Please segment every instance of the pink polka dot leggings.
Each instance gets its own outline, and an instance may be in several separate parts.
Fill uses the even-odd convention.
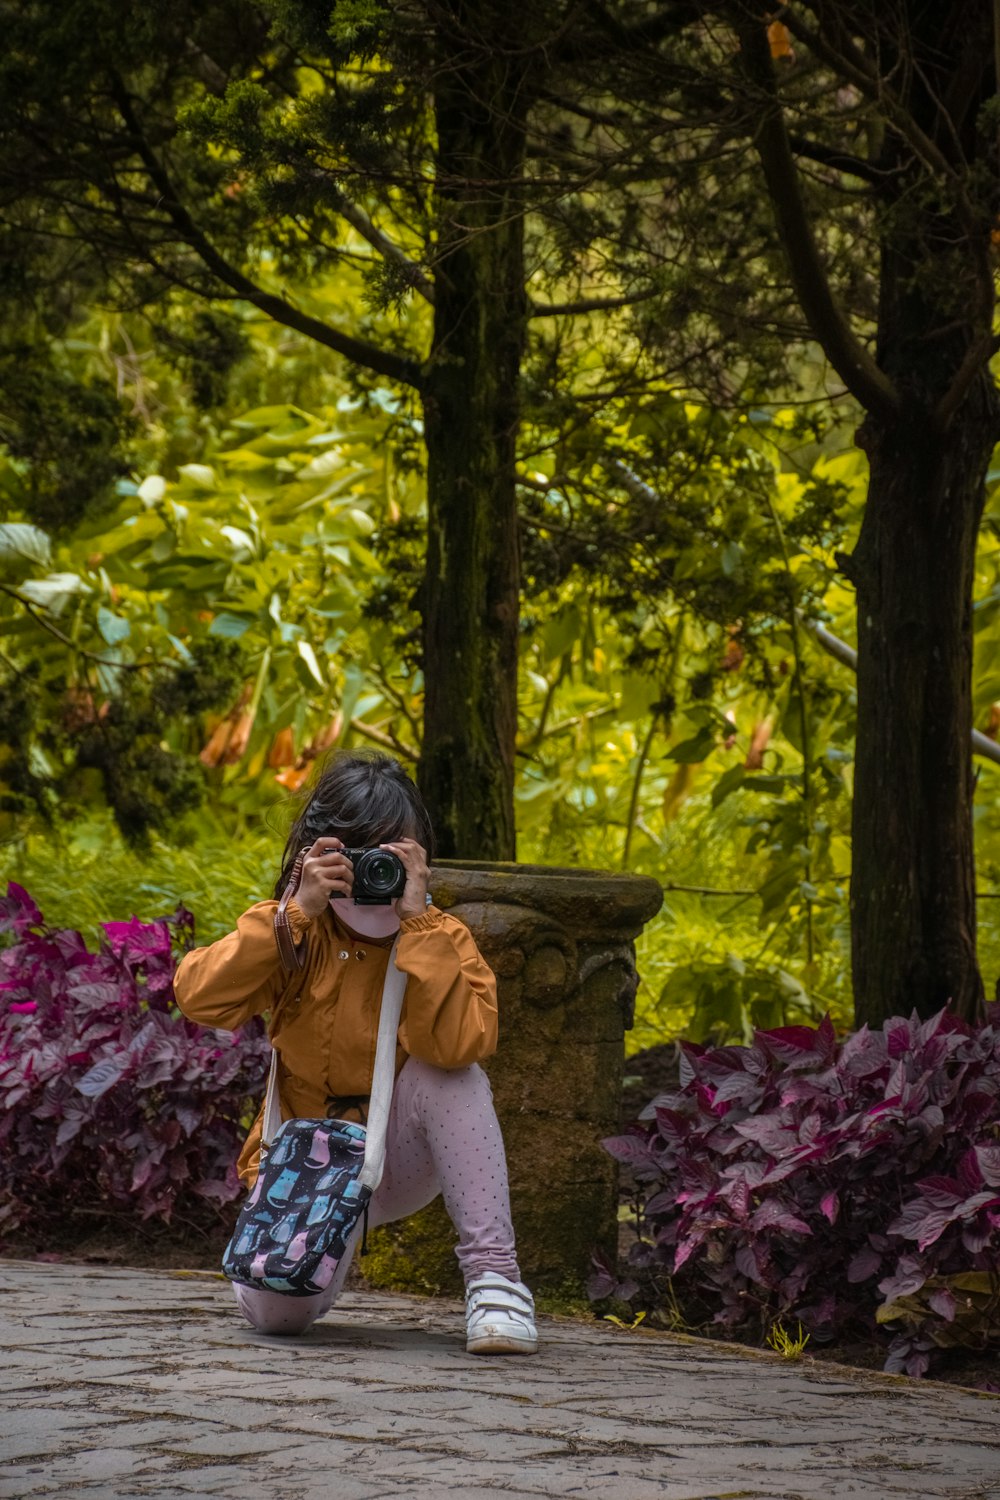
[[[520,1280],[510,1209],[506,1157],[488,1078],[478,1065],[452,1071],[439,1069],[410,1057],[396,1080],[387,1136],[385,1171],[369,1208],[369,1228],[401,1219],[427,1205],[440,1193],[458,1236],[456,1254],[466,1281],[487,1273],[498,1273],[514,1281]],[[329,1310],[341,1290],[359,1235],[354,1236],[329,1288],[312,1297],[291,1297],[275,1292],[232,1285],[241,1312],[260,1333],[299,1334]]]

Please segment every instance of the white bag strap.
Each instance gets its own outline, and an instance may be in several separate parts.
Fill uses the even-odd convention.
[[[387,1132],[395,1078],[397,1038],[403,1000],[408,976],[396,966],[397,939],[389,953],[382,995],[371,1093],[366,1126],[366,1145],[364,1166],[359,1176],[359,1182],[375,1192],[383,1175]]]
[[[389,953],[381,1000],[372,1085],[366,1128],[366,1141],[364,1165],[358,1181],[375,1192],[383,1174],[387,1128],[394,1084],[397,1035],[408,974],[398,969],[395,961],[397,945],[395,941]],[[281,1123],[277,1081],[278,1071],[278,1053],[273,1047],[262,1125],[262,1153],[270,1146]]]
[[[262,1156],[269,1148],[279,1127],[282,1122],[278,1097],[278,1054],[272,1045],[270,1066],[262,1126],[261,1149]]]

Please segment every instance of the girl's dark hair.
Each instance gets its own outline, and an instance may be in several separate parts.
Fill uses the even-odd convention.
[[[288,836],[275,889],[276,900],[282,896],[299,852],[324,836],[338,837],[347,848],[369,847],[411,836],[427,850],[429,858],[433,855],[433,834],[428,813],[416,786],[396,759],[377,751],[342,751],[335,754],[324,766]]]

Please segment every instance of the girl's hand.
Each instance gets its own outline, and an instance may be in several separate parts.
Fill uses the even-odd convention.
[[[340,840],[330,837],[318,839],[307,852],[303,861],[300,885],[294,898],[303,914],[310,918],[318,916],[325,910],[332,896],[351,896],[354,876],[352,863],[340,852],[344,846]]]
[[[412,839],[403,839],[397,842],[380,844],[380,848],[393,852],[403,864],[406,874],[406,882],[403,893],[391,904],[400,920],[425,914],[427,902],[427,888],[430,871],[425,849]]]

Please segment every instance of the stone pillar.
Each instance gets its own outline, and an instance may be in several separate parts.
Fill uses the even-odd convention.
[[[522,1273],[533,1288],[568,1297],[581,1294],[595,1246],[614,1256],[617,1242],[617,1167],[599,1142],[619,1130],[625,1031],[631,1027],[637,982],[634,940],[662,903],[661,887],[653,878],[536,866],[441,861],[434,868],[430,887],[437,905],[465,921],[498,977],[500,1040],[497,1054],[487,1064],[508,1153],[514,1218]],[[379,1230],[361,1267],[371,1284],[408,1290],[451,1291],[461,1287],[453,1252],[454,1235],[440,1201],[408,1221]]]

